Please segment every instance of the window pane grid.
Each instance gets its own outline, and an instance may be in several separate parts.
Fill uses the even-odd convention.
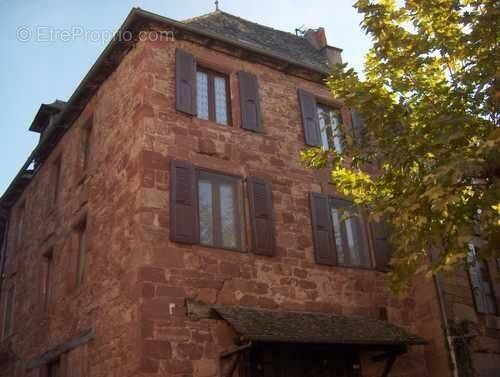
[[[200,243],[205,245],[233,249],[239,249],[241,246],[241,222],[239,218],[241,212],[240,203],[239,184],[237,180],[238,179],[201,171],[198,180],[198,190],[200,233]]]
[[[235,248],[237,247],[236,234],[236,215],[235,211],[234,186],[226,184],[222,184],[220,187],[220,210],[222,241],[222,245],[226,247]]]
[[[197,72],[197,116],[202,119],[209,120],[225,125],[229,125],[229,113],[228,78],[222,75],[206,69],[200,68]]]
[[[209,109],[208,86],[208,77],[207,73],[198,71],[197,74],[197,109],[198,117],[202,119],[209,120]]]
[[[212,185],[210,181],[204,180],[200,180],[198,183],[199,208],[200,228],[200,243],[212,245],[214,244],[213,233],[213,208],[212,206],[213,202]]]
[[[342,265],[345,264],[345,252],[343,246],[341,230],[341,222],[339,213],[336,208],[331,208],[331,212],[334,230],[334,234],[337,253],[337,258],[338,264]]]
[[[226,82],[225,78],[216,76],[214,79],[215,103],[215,119],[217,123],[227,124],[227,113]]]
[[[318,105],[317,109],[318,113],[319,123],[321,133],[321,137],[322,145],[324,149],[334,149],[338,153],[343,153],[343,138],[341,126],[341,115],[339,110],[335,109],[322,105]]]
[[[371,267],[369,252],[365,240],[365,234],[363,230],[363,226],[362,219],[356,208],[352,208],[352,203],[343,200],[333,199],[330,202],[332,223],[337,255],[337,263],[342,266],[365,267]]]

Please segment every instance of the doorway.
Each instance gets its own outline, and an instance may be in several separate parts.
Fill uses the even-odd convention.
[[[251,377],[359,377],[359,364],[357,352],[354,350],[349,350],[344,347],[340,348],[336,346],[304,344],[292,344],[265,343],[261,344],[257,344],[247,351],[242,364],[244,371],[241,375]]]

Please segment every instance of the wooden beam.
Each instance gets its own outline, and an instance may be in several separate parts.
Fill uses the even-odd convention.
[[[219,356],[222,358],[226,358],[231,356],[235,354],[235,353],[239,353],[242,351],[252,347],[254,343],[250,342],[237,348],[233,350],[226,352],[223,353]]]
[[[52,361],[56,359],[61,355],[70,351],[82,345],[87,343],[95,338],[95,329],[92,328],[85,331],[76,337],[69,340],[32,359],[27,361],[25,367],[26,370],[30,370],[39,367]]]

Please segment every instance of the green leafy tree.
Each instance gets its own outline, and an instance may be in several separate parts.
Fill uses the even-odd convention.
[[[394,248],[390,274],[392,289],[402,292],[413,275],[423,271],[430,273],[451,269],[458,263],[463,263],[467,252],[467,244],[472,240],[479,242],[481,259],[499,255],[500,235],[500,134],[498,105],[500,97],[499,86],[499,42],[500,2],[464,0],[381,0],[377,1],[359,0],[353,6],[363,15],[362,28],[372,37],[373,45],[366,57],[363,78],[345,65],[336,66],[326,82],[334,97],[343,99],[345,104],[359,113],[365,124],[363,138],[354,137],[351,130],[344,129],[346,147],[344,155],[316,148],[303,150],[301,156],[305,165],[314,168],[330,167],[332,181],[340,192],[352,198],[357,205],[368,208],[373,220],[385,218],[391,230],[391,242]],[[368,174],[366,167],[375,164],[378,168],[378,174]]]

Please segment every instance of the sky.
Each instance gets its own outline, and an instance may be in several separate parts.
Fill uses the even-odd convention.
[[[119,0],[87,0],[83,1],[41,0],[0,0],[0,102],[2,106],[0,113],[0,195],[4,192],[38,142],[38,134],[27,131],[41,103],[51,103],[56,99],[67,100],[71,95],[109,41],[113,31],[119,29],[132,7],[138,7],[174,19],[181,20],[205,14],[216,9],[213,0],[147,0],[141,1]],[[370,40],[360,28],[361,17],[352,6],[353,0],[311,0],[307,2],[295,0],[219,0],[219,9],[243,18],[285,31],[294,32],[295,28],[316,28],[321,26],[325,28],[329,44],[343,49],[343,60],[360,71],[362,67],[364,56],[370,46]]]

